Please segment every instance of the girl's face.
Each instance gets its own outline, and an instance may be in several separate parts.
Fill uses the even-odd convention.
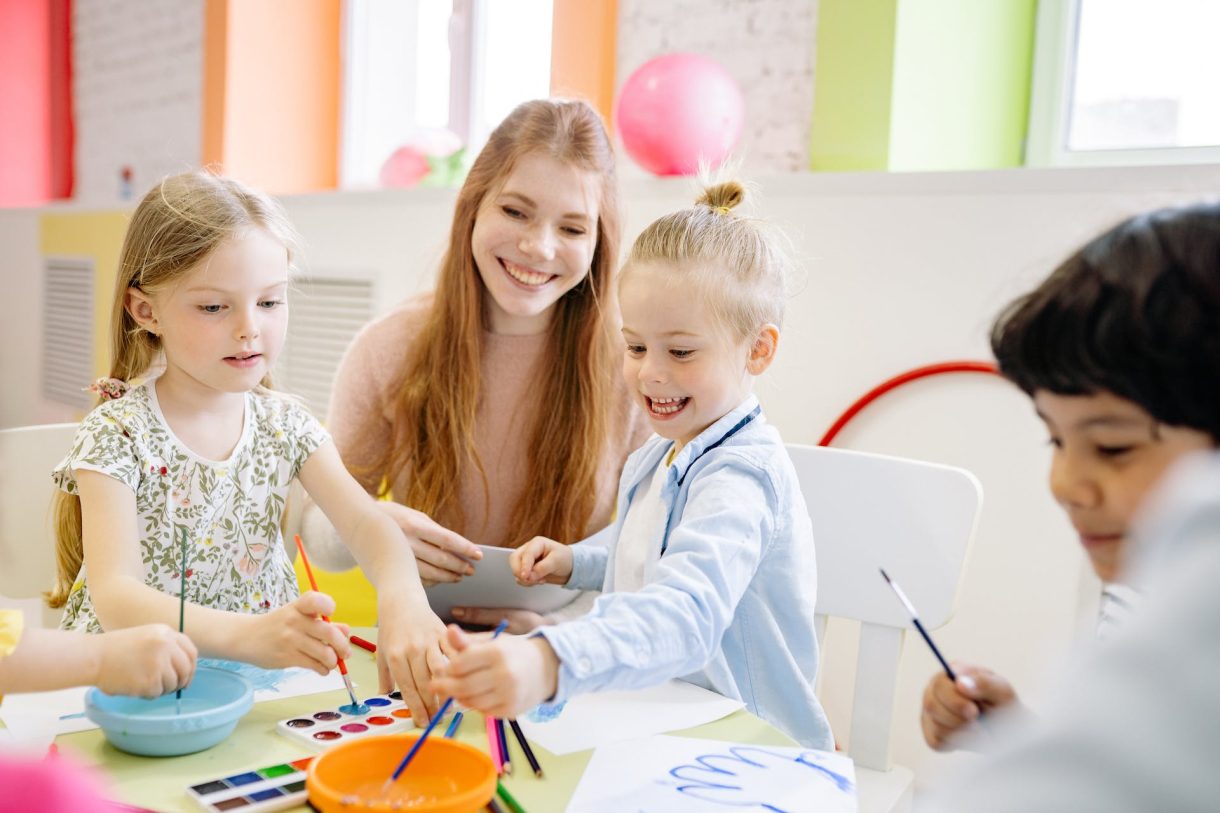
[[[779,333],[772,324],[765,326],[753,340],[737,340],[716,318],[700,296],[693,295],[688,288],[666,283],[667,265],[646,263],[635,265],[623,279],[619,289],[626,349],[623,370],[626,384],[648,416],[655,433],[676,441],[677,451],[742,402],[752,389],[753,377],[761,373],[770,362]]]
[[[1118,576],[1133,517],[1168,468],[1186,453],[1214,447],[1210,435],[1195,429],[1160,425],[1139,405],[1108,392],[1069,397],[1039,390],[1034,393],[1035,408],[1050,433],[1053,450],[1049,489],[1067,513],[1098,576],[1108,582]]]
[[[165,386],[186,387],[188,392],[242,393],[255,387],[267,373],[283,347],[288,319],[287,298],[288,258],[285,246],[261,228],[251,228],[228,240],[174,284],[150,293],[129,288],[126,308],[141,325],[160,335],[167,367],[161,379]]]
[[[520,158],[500,189],[491,191],[483,200],[477,213],[472,236],[472,252],[482,281],[490,296],[485,298],[489,325],[494,334],[536,334],[548,328],[555,303],[567,292],[579,284],[589,272],[596,244],[601,181],[596,174],[575,168],[547,155],[533,152]]]

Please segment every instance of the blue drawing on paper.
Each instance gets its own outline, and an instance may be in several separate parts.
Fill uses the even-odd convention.
[[[285,669],[276,669],[272,670],[264,669],[248,663],[221,659],[208,659],[202,658],[198,660],[198,665],[212,667],[236,673],[247,679],[256,691],[279,691],[279,685],[289,678],[291,670]]]
[[[683,764],[670,769],[669,774],[680,783],[675,789],[685,797],[725,807],[752,808],[779,813],[794,813],[789,809],[767,802],[776,798],[777,789],[807,788],[812,783],[828,783],[834,790],[850,795],[854,792],[854,784],[851,779],[821,764],[823,760],[817,751],[804,751],[795,756],[770,750],[764,747],[738,745],[727,748],[727,753],[706,754],[696,757],[692,763]]]

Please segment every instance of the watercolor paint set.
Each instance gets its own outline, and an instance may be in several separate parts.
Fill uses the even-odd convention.
[[[209,813],[224,811],[240,811],[244,813],[268,813],[302,806],[307,802],[306,775],[309,763],[315,758],[311,756],[300,759],[197,784],[188,788],[187,793],[200,809]]]
[[[389,694],[371,697],[364,700],[362,704],[368,708],[367,712],[361,713],[347,705],[315,712],[281,720],[277,723],[277,730],[283,735],[299,743],[303,743],[315,748],[324,748],[366,736],[415,730],[415,726],[409,710],[402,700],[399,692],[395,691]]]

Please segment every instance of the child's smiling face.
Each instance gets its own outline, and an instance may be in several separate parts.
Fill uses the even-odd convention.
[[[1036,411],[1047,426],[1054,449],[1050,474],[1050,491],[1068,515],[1099,578],[1111,582],[1119,573],[1132,519],[1168,468],[1186,453],[1214,448],[1213,438],[1201,430],[1159,424],[1139,405],[1108,392],[1086,395],[1059,395],[1040,389],[1033,394]]]
[[[738,340],[725,325],[720,324],[702,296],[685,285],[672,284],[665,279],[670,270],[666,265],[643,263],[632,268],[619,287],[626,350],[623,370],[627,385],[649,417],[652,427],[659,435],[675,440],[679,449],[743,401],[752,389],[753,378],[769,365],[778,333],[772,325],[765,326],[762,332],[773,331],[763,357],[758,356],[756,340]]]

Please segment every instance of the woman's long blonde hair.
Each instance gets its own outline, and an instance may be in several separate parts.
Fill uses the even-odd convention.
[[[131,287],[150,293],[170,285],[189,272],[227,240],[248,228],[261,228],[286,246],[291,267],[297,237],[281,207],[268,197],[233,180],[202,170],[168,176],[149,191],[137,206],[126,231],[118,263],[110,324],[111,363],[109,376],[126,382],[145,375],[162,354],[160,337],[141,328],[126,310],[126,294]],[[83,561],[81,504],[78,495],[57,491],[52,508],[56,540],[57,571],[55,584],[44,596],[53,609],[65,605]],[[269,377],[261,383],[269,388]]]
[[[538,534],[569,542],[583,537],[598,494],[597,475],[614,407],[615,357],[612,284],[621,234],[613,151],[601,120],[591,106],[579,101],[536,100],[519,105],[493,132],[472,167],[458,195],[452,228],[431,310],[413,352],[397,400],[393,441],[380,457],[358,473],[381,484],[385,494],[403,471],[408,472],[406,492],[394,498],[433,517],[444,517],[456,531],[472,534],[486,529],[468,529],[457,490],[464,467],[473,463],[483,482],[485,506],[490,504],[488,481],[474,444],[475,421],[481,393],[481,364],[486,292],[475,263],[471,242],[476,217],[486,196],[497,192],[522,156],[539,153],[600,177],[601,190],[595,249],[588,276],[557,301],[544,356],[539,365],[541,404],[562,404],[560,409],[539,409],[530,433],[525,490],[512,510],[505,537],[515,546]]]

